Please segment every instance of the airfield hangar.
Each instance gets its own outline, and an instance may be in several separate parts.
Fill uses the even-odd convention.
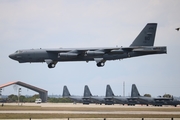
[[[47,102],[48,93],[49,92],[45,90],[34,86],[30,85],[26,83],[24,83],[20,81],[15,81],[17,82],[12,82],[4,84],[5,85],[0,85],[0,88],[3,88],[11,85],[16,84],[29,89],[39,93],[40,97],[42,100],[42,102]]]

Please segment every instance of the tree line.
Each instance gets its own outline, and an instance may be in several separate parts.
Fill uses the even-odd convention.
[[[56,103],[72,103],[73,101],[71,99],[67,98],[51,98],[49,96],[47,102]],[[34,102],[36,102],[34,101],[38,98],[40,98],[39,94],[36,94],[30,97],[28,97],[21,95],[19,97],[19,102],[31,102],[29,103]],[[18,96],[13,94],[10,95],[5,99],[0,98],[0,102],[18,102]],[[167,94],[165,94],[161,97],[171,98],[172,96],[173,95]],[[150,94],[144,94],[144,96],[148,97],[152,97],[151,96]]]
[[[27,97],[22,95],[19,96],[19,102],[25,103],[26,102],[32,103],[35,102],[36,99],[41,97],[38,95],[40,94],[35,94],[35,95]],[[49,96],[47,102],[58,103],[71,103],[72,101],[70,99],[66,98],[51,98]],[[13,94],[10,95],[5,99],[0,98],[0,101],[3,102],[18,102],[18,96]]]

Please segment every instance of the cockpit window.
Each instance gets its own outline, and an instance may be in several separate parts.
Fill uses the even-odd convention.
[[[18,50],[14,53],[22,53],[24,51]]]

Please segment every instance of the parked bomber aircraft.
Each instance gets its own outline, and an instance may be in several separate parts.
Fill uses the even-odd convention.
[[[106,104],[105,97],[101,96],[93,96],[90,91],[89,87],[86,85],[85,84],[84,93],[84,99],[83,97],[84,101],[88,101],[86,102],[90,101],[88,102],[91,103],[101,104],[100,105],[104,103],[105,104]],[[86,103],[86,105],[87,104],[89,103]]]
[[[10,59],[16,60],[20,63],[24,63],[28,62],[32,63],[37,62],[45,62],[47,63],[49,68],[53,68],[56,66],[57,62],[70,61],[85,61],[87,62],[92,61],[96,61],[98,67],[100,67],[104,66],[106,61],[109,60],[114,60],[141,56],[146,55],[157,54],[161,54],[166,53],[166,47],[164,46],[158,47],[154,47],[154,41],[156,32],[157,24],[158,23],[148,23],[136,38],[129,47],[115,47],[105,48],[107,47],[101,48],[73,48],[67,49],[69,48],[47,49],[34,49],[22,50],[18,50],[14,53],[9,55]]]
[[[105,101],[104,97],[92,96],[92,95],[87,85],[85,85],[84,90],[84,95],[82,96],[71,96],[71,95],[66,85],[65,87],[64,85],[63,90],[63,95],[61,95],[65,98],[68,98],[72,100],[76,103],[76,102],[79,103],[87,104],[94,103],[100,104],[105,103]]]
[[[143,103],[136,100],[138,99],[133,99],[135,98],[128,96],[130,97],[119,96],[115,96],[110,86],[111,85],[107,85],[106,90],[106,101],[109,102],[107,101],[112,102],[115,104],[123,104],[123,105],[125,104],[130,105],[141,104]]]
[[[64,85],[63,90],[63,95],[61,95],[65,98],[68,98],[72,100],[76,103],[76,102],[81,103],[83,103],[83,97],[81,96],[71,96],[71,95],[66,85],[65,87]]]
[[[134,92],[133,91],[132,96],[142,102],[146,103],[148,107],[149,103],[151,105],[157,106],[168,105],[172,105],[176,107],[179,103],[180,105],[180,101],[177,99],[172,98],[174,97],[169,98],[161,97],[154,98],[152,97],[148,97],[142,96],[140,95],[138,90],[135,84],[134,85],[133,83],[132,88]]]

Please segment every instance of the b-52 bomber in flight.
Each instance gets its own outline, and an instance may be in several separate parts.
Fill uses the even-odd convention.
[[[152,46],[154,45],[155,34],[156,34],[157,23],[148,23],[140,33],[135,39],[129,47],[115,47],[105,48],[107,47],[101,48],[68,48],[48,49],[36,49],[18,50],[14,53],[9,55],[10,59],[16,60],[20,63],[24,63],[28,62],[32,63],[37,62],[45,62],[47,63],[49,68],[53,68],[56,66],[57,62],[74,61],[85,61],[87,62],[92,61],[96,61],[97,66],[100,67],[104,66],[106,61],[111,60],[115,60],[133,57],[144,56],[142,55],[161,54],[166,53],[166,46],[162,46],[156,47]]]

